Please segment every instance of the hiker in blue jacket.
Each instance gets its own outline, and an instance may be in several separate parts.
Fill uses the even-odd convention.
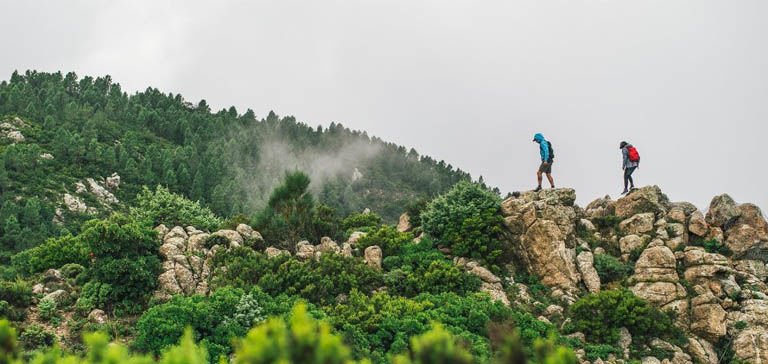
[[[623,158],[622,167],[624,171],[624,189],[621,195],[626,195],[629,191],[628,186],[629,184],[631,189],[635,189],[634,183],[632,175],[639,166],[640,158],[638,151],[634,146],[625,141],[621,141],[620,146]]]
[[[551,174],[554,157],[554,154],[551,143],[545,139],[541,132],[534,135],[533,141],[539,144],[541,159],[542,162],[537,172],[538,187],[533,191],[537,192],[542,190],[542,173],[546,174],[552,188],[555,188],[554,180]]]

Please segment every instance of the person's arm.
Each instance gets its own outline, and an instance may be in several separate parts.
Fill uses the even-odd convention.
[[[627,148],[622,148],[622,155],[623,159],[622,164],[622,169],[626,169],[626,167],[628,164],[628,152]]]

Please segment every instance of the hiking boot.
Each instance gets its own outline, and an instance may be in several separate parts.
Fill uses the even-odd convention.
[[[629,192],[626,188],[621,194],[622,195],[627,195]]]
[[[538,192],[542,190],[542,188],[543,187],[539,186],[537,188],[532,191],[534,192]]]

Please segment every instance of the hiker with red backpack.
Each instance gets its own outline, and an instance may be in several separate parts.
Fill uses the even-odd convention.
[[[632,176],[634,172],[639,166],[640,161],[640,157],[639,153],[635,147],[623,140],[620,144],[620,148],[622,152],[623,162],[622,166],[624,171],[624,190],[621,195],[625,195],[629,192],[628,187],[629,183],[631,189],[635,189],[634,182]]]
[[[532,141],[539,144],[540,154],[542,162],[537,172],[538,187],[533,192],[537,192],[542,190],[542,174],[546,174],[550,184],[553,189],[556,188],[551,174],[554,157],[554,153],[551,142],[547,141],[541,133],[536,133]]]

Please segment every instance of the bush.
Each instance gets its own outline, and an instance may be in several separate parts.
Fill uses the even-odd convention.
[[[12,264],[21,272],[28,274],[42,272],[48,269],[56,269],[66,264],[71,263],[82,265],[87,265],[89,261],[88,250],[85,244],[77,237],[71,235],[67,235],[62,237],[49,239],[42,244],[33,248],[20,252],[12,257]]]
[[[222,220],[206,207],[202,207],[199,202],[190,201],[181,195],[170,192],[166,187],[157,186],[154,192],[146,187],[138,194],[134,207],[130,208],[130,216],[137,220],[145,222],[153,227],[162,224],[164,224],[170,227],[191,225],[201,229],[212,231],[218,228],[222,224]]]
[[[308,189],[310,182],[309,176],[301,172],[287,173],[282,184],[274,189],[270,197],[266,208],[256,216],[253,222],[253,226],[262,233],[267,243],[286,249],[292,249],[295,242],[303,240],[319,240],[314,224],[315,210],[315,201]]]
[[[491,356],[491,350],[488,338],[487,325],[491,322],[513,321],[526,330],[530,337],[538,337],[545,336],[552,326],[539,321],[532,316],[514,311],[500,303],[494,302],[485,294],[475,294],[464,297],[449,293],[437,295],[424,294],[411,299],[394,296],[384,293],[377,293],[369,297],[357,291],[351,293],[348,301],[326,309],[332,323],[352,347],[356,358],[368,357],[376,363],[386,363],[389,355],[400,354],[407,350],[410,338],[428,331],[432,322],[439,322],[467,344],[467,350],[481,362],[487,361]],[[532,338],[527,344],[532,345]]]
[[[389,293],[410,297],[425,293],[437,294],[447,292],[452,292],[460,295],[464,295],[478,290],[481,284],[480,279],[473,275],[469,274],[446,259],[445,255],[433,247],[429,239],[425,239],[419,244],[411,243],[400,250],[400,255],[387,256],[383,261],[383,266],[386,271],[385,282]]]
[[[368,293],[384,285],[382,273],[359,260],[335,254],[324,254],[317,260],[313,259],[303,263],[295,258],[287,259],[273,270],[264,274],[259,280],[258,285],[267,292],[271,294],[280,294],[297,295],[313,303],[322,304],[334,303],[339,295],[346,294],[355,289]]]
[[[731,256],[733,253],[731,249],[726,245],[714,239],[710,239],[712,240],[708,240],[700,242],[692,242],[691,245],[695,245],[702,246],[708,253],[712,253],[719,254],[726,256]]]
[[[422,364],[443,363],[470,364],[474,362],[472,355],[463,347],[451,333],[446,330],[439,324],[435,324],[431,330],[419,336],[411,338],[411,349],[409,353],[397,356],[394,360],[394,364]]]
[[[74,263],[64,264],[60,269],[60,271],[65,278],[70,279],[77,279],[80,274],[84,273],[85,269],[82,265]]]
[[[350,234],[356,231],[369,232],[378,228],[382,223],[382,218],[378,214],[371,212],[367,213],[358,213],[350,215],[343,220],[341,225],[346,234]]]
[[[593,218],[592,221],[598,229],[604,230],[608,229],[612,229],[616,228],[623,219],[617,216],[613,215],[608,215],[606,216]]]
[[[358,247],[361,251],[370,246],[376,245],[380,247],[384,256],[391,256],[398,255],[405,246],[413,244],[413,234],[400,232],[395,228],[389,225],[385,225],[360,238],[357,244]]]
[[[614,256],[607,254],[598,254],[594,256],[594,266],[603,284],[607,283],[620,281],[631,275],[634,268],[622,262]]]
[[[115,215],[106,220],[93,220],[86,223],[81,237],[93,255],[93,262],[88,272],[92,282],[101,284],[98,290],[100,303],[111,304],[124,302],[128,307],[145,301],[148,296],[157,287],[157,277],[160,272],[160,263],[155,231],[140,223],[121,215]],[[84,289],[83,296],[88,297]]]
[[[209,235],[203,242],[203,247],[207,249],[211,249],[213,246],[218,245],[222,247],[228,247],[230,243],[229,239],[227,237],[219,235]]]
[[[15,361],[18,357],[18,345],[16,335],[16,331],[7,320],[0,319],[0,363],[15,363]]]
[[[20,341],[25,349],[30,351],[51,346],[55,343],[55,335],[39,325],[33,324],[24,329],[20,337]]]
[[[275,363],[279,362],[292,363],[318,363],[335,364],[350,363],[352,358],[350,349],[344,344],[341,338],[332,333],[327,323],[315,321],[309,316],[305,305],[299,304],[293,310],[290,318],[287,322],[283,319],[275,318],[270,319],[264,324],[250,331],[245,339],[239,342],[234,362],[240,364]]]
[[[585,296],[580,299],[570,307],[571,317],[573,321],[573,330],[583,332],[590,342],[602,344],[614,345],[618,343],[620,327],[625,327],[629,330],[635,340],[635,344],[646,342],[655,337],[677,340],[681,335],[681,330],[674,326],[673,317],[669,314],[661,311],[635,295],[631,291],[624,289],[611,290]]]
[[[0,300],[8,302],[10,305],[18,307],[28,307],[32,302],[32,286],[27,282],[22,280],[10,281],[0,281]]]
[[[433,200],[426,208],[421,216],[424,232],[435,239],[437,243],[451,248],[454,255],[474,258],[489,265],[495,271],[500,271],[505,249],[500,238],[503,220],[500,211],[500,200],[499,196],[483,188],[479,185],[463,181],[457,184],[447,193]]]
[[[56,302],[52,299],[48,298],[43,298],[38,304],[38,308],[39,318],[43,321],[47,322],[51,320],[57,316],[57,306]]]

